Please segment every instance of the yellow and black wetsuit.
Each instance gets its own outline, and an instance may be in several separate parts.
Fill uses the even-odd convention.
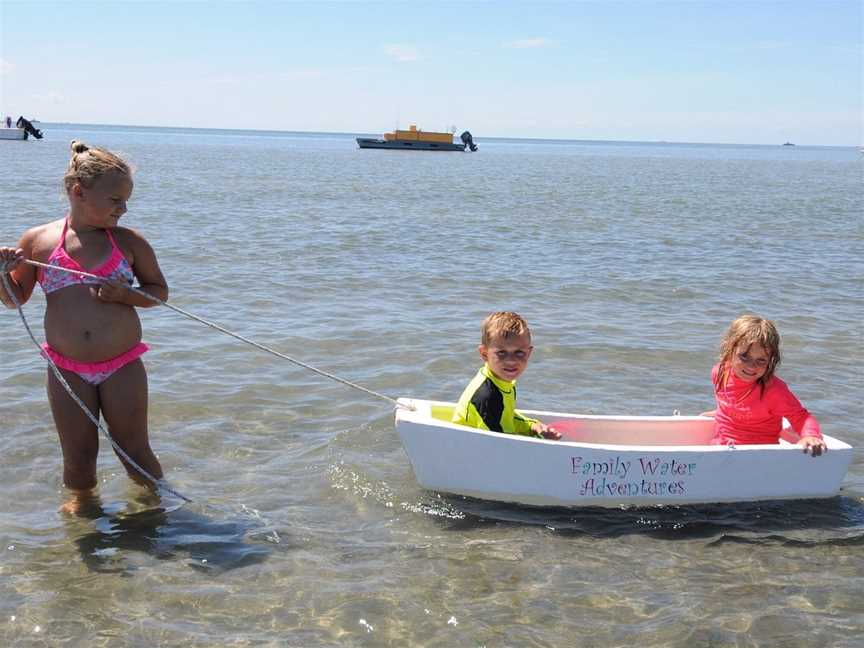
[[[452,417],[452,422],[485,430],[529,436],[535,436],[530,427],[537,420],[524,417],[515,411],[516,399],[516,381],[506,381],[499,378],[489,369],[488,364],[484,364],[463,392]]]

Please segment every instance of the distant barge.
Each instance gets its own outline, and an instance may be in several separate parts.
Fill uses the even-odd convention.
[[[472,151],[476,151],[477,147],[474,143],[470,132],[464,131],[460,136],[461,143],[453,142],[453,134],[449,133],[419,131],[415,125],[411,125],[409,130],[396,130],[392,133],[385,133],[383,139],[365,138],[355,138],[360,149],[387,149],[410,150],[445,151],[465,151],[467,147]]]

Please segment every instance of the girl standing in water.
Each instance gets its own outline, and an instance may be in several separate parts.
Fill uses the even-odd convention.
[[[44,325],[47,342],[42,348],[58,367],[67,382],[96,418],[101,414],[114,440],[137,464],[159,480],[163,471],[149,444],[147,422],[148,392],[146,371],[140,357],[149,349],[141,340],[142,331],[136,308],[153,307],[157,303],[127,289],[137,277],[140,289],[163,301],[168,299],[168,287],[151,246],[137,231],[118,226],[133,190],[132,171],[124,160],[109,151],[72,141],[72,155],[63,180],[71,208],[65,217],[30,229],[21,238],[16,248],[0,248],[0,270],[8,273],[9,284],[19,304],[26,303],[38,281],[47,296]],[[63,481],[73,497],[62,508],[75,513],[96,487],[96,466],[99,431],[48,368],[47,393],[63,454]],[[87,272],[106,279],[100,282],[52,268],[66,268]],[[128,474],[143,485],[150,483],[121,457]],[[16,306],[0,281],[0,299],[9,308]],[[42,270],[23,262],[28,258],[54,267]]]

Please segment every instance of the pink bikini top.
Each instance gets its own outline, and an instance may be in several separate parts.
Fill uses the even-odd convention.
[[[65,240],[68,228],[68,217],[64,224],[59,242],[47,260],[47,264],[52,266],[85,272],[109,279],[124,281],[129,284],[133,283],[134,274],[130,265],[116,243],[110,231],[106,229],[106,234],[112,247],[112,251],[109,259],[95,269],[85,269],[65,251]],[[71,285],[98,284],[94,279],[58,270],[40,268],[37,275],[37,279],[46,295]]]

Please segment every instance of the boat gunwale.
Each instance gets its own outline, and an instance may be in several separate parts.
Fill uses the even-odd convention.
[[[431,414],[431,406],[455,406],[453,402],[400,398],[399,402],[403,404],[427,404],[425,411],[411,410],[400,407],[396,410],[395,423],[398,430],[400,420],[424,426],[445,428],[469,434],[493,437],[506,442],[525,442],[545,444],[567,447],[580,447],[627,452],[631,451],[646,452],[725,452],[729,451],[744,452],[765,451],[802,452],[801,447],[782,438],[779,444],[713,445],[692,444],[686,445],[593,443],[581,441],[555,440],[484,430],[434,418]],[[690,416],[586,415],[553,412],[540,410],[528,410],[518,409],[519,413],[544,417],[560,416],[573,420],[587,420],[637,422],[684,422],[698,420],[710,420],[710,417]],[[853,447],[844,441],[830,435],[822,434],[829,451],[852,451]]]

